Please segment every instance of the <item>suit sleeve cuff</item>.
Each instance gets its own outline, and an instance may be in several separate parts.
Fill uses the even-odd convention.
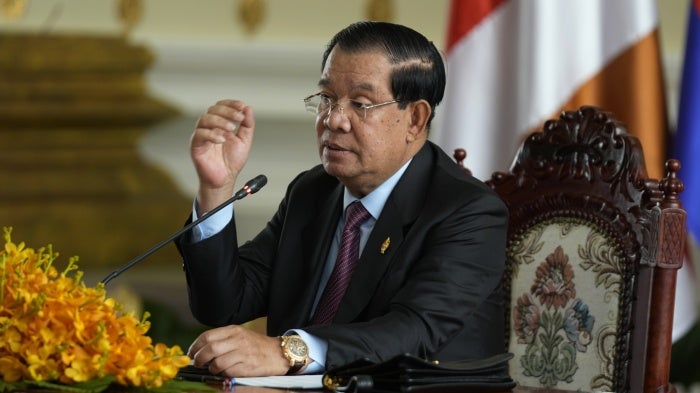
[[[199,224],[192,228],[192,242],[198,242],[204,240],[220,232],[231,220],[233,216],[233,206],[229,205],[220,210]],[[195,197],[193,204],[192,217],[192,221],[198,220],[197,213],[197,201]]]

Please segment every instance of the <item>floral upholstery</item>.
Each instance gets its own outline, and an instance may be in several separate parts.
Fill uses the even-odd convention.
[[[619,320],[619,291],[621,287],[622,273],[617,252],[611,242],[595,225],[561,217],[533,227],[523,235],[519,243],[520,247],[510,249],[508,259],[514,266],[511,287],[511,326],[508,350],[516,355],[514,362],[520,363],[511,367],[511,376],[523,385],[553,387],[571,390],[613,390],[614,339]]]
[[[506,266],[503,280],[506,328],[504,335],[507,349],[515,355],[510,364],[511,377],[525,387],[543,387],[574,391],[652,392],[663,393],[676,391],[668,381],[676,272],[681,265],[685,236],[685,213],[677,197],[684,187],[677,176],[681,164],[675,160],[667,161],[667,176],[662,181],[647,178],[642,148],[638,140],[608,113],[593,107],[582,107],[575,111],[563,112],[558,119],[547,121],[540,131],[531,133],[523,142],[509,171],[494,173],[487,183],[501,198],[509,209],[509,221]],[[455,151],[455,157],[460,163],[467,153]]]

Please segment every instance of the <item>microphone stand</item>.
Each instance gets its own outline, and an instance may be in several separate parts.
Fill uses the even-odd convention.
[[[237,192],[233,196],[204,215],[188,224],[181,229],[157,244],[142,254],[136,257],[121,267],[115,270],[103,279],[101,283],[106,286],[107,283],[140,262],[172,241],[176,238],[227,206],[235,201],[243,198],[256,192],[266,184],[267,178],[263,175],[259,175],[249,181]]]

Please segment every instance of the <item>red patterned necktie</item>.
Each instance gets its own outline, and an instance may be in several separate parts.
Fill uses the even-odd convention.
[[[359,257],[360,231],[360,225],[371,216],[364,207],[361,202],[357,201],[350,204],[346,210],[346,217],[336,261],[334,268],[311,320],[311,324],[327,324],[332,321],[336,313],[341,300],[344,295],[358,261]]]

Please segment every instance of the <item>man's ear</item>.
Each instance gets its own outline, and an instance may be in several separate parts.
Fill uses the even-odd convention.
[[[407,138],[411,141],[427,136],[427,129],[426,129],[428,120],[432,112],[430,105],[426,100],[419,100],[410,103],[408,109],[410,112],[410,120]]]

